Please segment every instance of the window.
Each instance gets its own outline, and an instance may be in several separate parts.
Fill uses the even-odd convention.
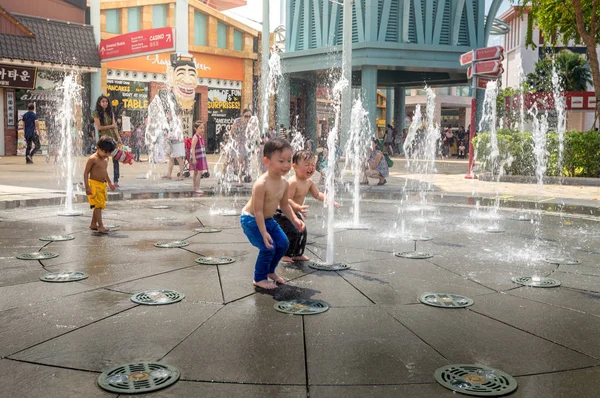
[[[110,9],[105,11],[106,21],[106,32],[111,33],[121,33],[120,28],[120,9]]]
[[[194,45],[207,46],[207,18],[205,14],[195,11],[194,14]]]
[[[166,5],[153,5],[152,8],[152,28],[161,28],[167,26],[167,9]]]
[[[451,91],[450,92],[450,87],[440,87],[435,89],[437,95],[450,95]]]
[[[234,47],[233,49],[237,51],[242,51],[243,49],[243,33],[236,30],[234,30]]]
[[[227,27],[224,23],[218,22],[218,27],[217,32],[218,36],[217,37],[217,47],[219,48],[223,48],[223,49],[227,48]]]
[[[411,96],[412,94],[412,89],[405,89],[405,96]]]
[[[141,12],[140,7],[132,7],[128,9],[128,32],[135,32],[141,30]]]
[[[426,90],[424,89],[417,89],[417,91],[416,95],[420,96],[422,95],[426,95]]]
[[[471,95],[471,86],[462,86],[456,88],[456,94],[457,96],[470,97]]]

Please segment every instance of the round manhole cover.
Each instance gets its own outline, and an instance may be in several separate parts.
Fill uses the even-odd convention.
[[[329,305],[325,302],[321,300],[307,299],[296,299],[298,300],[285,301],[281,301],[274,304],[274,308],[278,311],[284,313],[296,315],[309,315],[323,313],[329,309]]]
[[[563,265],[573,265],[580,264],[580,261],[576,259],[572,258],[564,257],[548,257],[550,258],[545,258],[544,261],[545,261],[552,264]]]
[[[153,217],[152,220],[159,221],[169,221],[176,220],[176,217],[168,216],[164,216],[160,217]]]
[[[319,262],[308,262],[308,266],[311,268],[318,270],[327,271],[339,271],[346,270],[350,269],[350,266],[346,264],[342,263],[337,263],[327,264]]]
[[[60,256],[56,253],[44,251],[43,252],[39,252],[23,253],[16,256],[17,259],[28,260],[38,260],[55,258]]]
[[[462,308],[470,306],[475,302],[472,299],[467,297],[455,294],[449,293],[425,293],[419,297],[419,301],[424,304],[437,307],[448,308]]]
[[[84,213],[77,211],[67,211],[59,213],[58,212],[58,216],[69,217],[73,217],[80,216]]]
[[[433,254],[427,252],[407,251],[405,252],[399,252],[395,253],[395,256],[404,258],[415,259],[425,259],[432,258]]]
[[[131,301],[139,304],[148,305],[159,305],[175,303],[181,301],[185,296],[181,293],[176,291],[170,290],[151,290],[147,291],[143,291],[135,294],[131,297]]]
[[[195,259],[195,262],[200,264],[209,265],[218,265],[229,264],[235,262],[235,259],[231,258],[232,257],[216,256],[208,256],[206,257],[202,257]]]
[[[154,244],[155,247],[164,248],[179,248],[188,246],[189,244],[188,242],[175,240],[176,241],[164,241],[158,242]]]
[[[140,362],[127,364],[117,366],[106,371],[101,374],[98,379],[98,384],[102,389],[113,392],[129,394],[134,393],[144,393],[158,390],[174,384],[180,378],[180,371],[176,368],[166,364],[151,362]]]
[[[437,369],[434,374],[435,380],[444,387],[458,393],[475,396],[500,396],[508,394],[517,389],[517,382],[513,377],[506,373],[496,369],[481,366],[466,364],[451,364]]]
[[[513,283],[514,282],[525,286],[546,288],[557,287],[562,283],[554,279],[550,278],[535,276],[521,276],[512,278]]]
[[[200,227],[202,228],[198,228],[194,229],[195,232],[202,233],[214,233],[221,232],[221,229],[216,228],[212,227]]]
[[[170,209],[171,207],[172,206],[164,205],[155,205],[150,207],[152,208],[150,209]]]
[[[500,233],[505,232],[505,230],[499,226],[494,225],[486,228],[485,232],[490,233]]]
[[[75,238],[71,235],[47,235],[49,236],[44,236],[39,238],[40,241],[65,241],[74,240]]]
[[[40,280],[48,282],[67,282],[83,280],[88,278],[88,275],[86,273],[77,271],[60,271],[58,272],[48,273],[40,277]]]
[[[429,241],[433,239],[432,237],[424,235],[408,235],[403,238],[407,240],[418,241]]]
[[[106,228],[110,230],[116,230],[120,228],[120,225],[116,224],[106,224],[105,227]]]

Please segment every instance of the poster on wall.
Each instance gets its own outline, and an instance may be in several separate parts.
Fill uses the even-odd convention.
[[[219,145],[230,132],[234,121],[241,115],[241,89],[213,89],[209,88],[207,105],[208,109],[207,134],[207,150],[214,153],[219,147]]]
[[[149,104],[148,87],[148,83],[144,82],[138,82],[122,80],[107,80],[107,95],[109,98],[115,114],[118,117],[124,116],[123,111],[128,116],[132,118],[131,123],[134,126],[144,121]]]

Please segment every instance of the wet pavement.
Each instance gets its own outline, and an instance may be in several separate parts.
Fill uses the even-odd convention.
[[[335,229],[335,260],[350,265],[350,270],[334,272],[313,270],[305,263],[279,265],[278,270],[288,283],[271,292],[257,291],[250,285],[256,253],[239,228],[239,217],[216,215],[218,209],[241,209],[246,197],[182,197],[110,201],[104,213],[106,223],[121,226],[104,237],[88,230],[90,212],[85,204],[75,204],[83,217],[58,217],[61,206],[40,206],[0,210],[0,239],[0,383],[3,397],[117,397],[95,385],[101,372],[121,364],[145,360],[173,365],[182,372],[178,383],[146,396],[165,397],[449,397],[457,395],[434,382],[433,373],[443,365],[460,363],[494,367],[514,376],[520,385],[511,397],[596,397],[600,386],[600,250],[600,218],[591,206],[571,214],[568,202],[553,211],[534,211],[505,206],[496,212],[485,206],[477,210],[467,197],[451,194],[452,201],[432,190],[426,206],[419,205],[413,194],[401,201],[371,190],[361,205],[361,224],[368,224],[370,230]],[[315,260],[324,260],[327,244],[323,206],[310,199],[308,255]],[[287,315],[273,310],[275,302],[302,298],[324,300],[331,308],[318,315]],[[186,295],[181,302],[162,306],[142,306],[129,300],[134,293],[154,289],[173,289]],[[419,296],[431,292],[453,293],[473,298],[474,305],[461,309],[435,308],[419,303]],[[529,288],[511,282],[512,277],[535,275],[554,278],[563,284],[556,288]],[[87,279],[66,283],[44,283],[38,278],[46,272],[79,271],[89,274]],[[193,260],[203,256],[229,256],[236,261],[225,265],[200,265]],[[58,257],[46,260],[16,260],[18,254],[39,251],[58,253]],[[430,253],[433,257],[423,260],[396,257],[393,253],[413,250]],[[342,223],[351,219],[351,202],[342,196],[342,207],[337,213]],[[75,240],[43,243],[39,236],[71,233]],[[188,247],[167,249],[153,246],[157,241],[185,240]],[[554,265],[543,260],[547,257],[571,257],[580,261],[575,265]],[[195,233],[199,224],[221,228],[219,233]],[[429,236],[432,240],[413,242],[406,235]],[[488,234],[487,227],[498,225],[506,232]],[[169,209],[152,209],[156,205],[169,205]],[[532,221],[517,221],[525,213]]]

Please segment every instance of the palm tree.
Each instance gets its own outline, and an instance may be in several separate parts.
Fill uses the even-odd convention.
[[[562,91],[587,91],[588,85],[592,84],[592,75],[586,59],[582,56],[565,50],[557,54],[554,59],[548,57],[536,63],[534,72],[527,75],[527,82],[533,90],[540,92],[552,92],[552,70],[554,66],[560,78]]]

